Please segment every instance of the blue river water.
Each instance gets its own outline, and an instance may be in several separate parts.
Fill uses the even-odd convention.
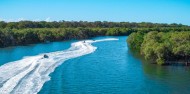
[[[93,53],[67,60],[59,66],[50,74],[51,80],[44,83],[41,89],[37,94],[190,94],[190,68],[181,66],[160,66],[152,64],[147,63],[139,57],[133,54],[128,47],[126,42],[127,36],[123,36],[119,37],[101,37],[93,38],[93,40],[111,38],[117,38],[120,40],[114,41],[98,42],[91,44],[97,48]],[[44,53],[59,51],[65,50],[70,47],[71,43],[76,42],[76,40],[72,41],[56,42],[45,44],[38,44],[26,46],[21,46],[5,48],[0,49],[0,67],[7,63],[14,61],[19,60],[26,56],[34,56],[39,54]]]

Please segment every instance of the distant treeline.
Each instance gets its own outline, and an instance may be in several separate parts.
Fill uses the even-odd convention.
[[[129,36],[127,42],[128,40],[129,47],[134,50],[139,51],[139,53],[145,57],[145,59],[146,59],[161,65],[166,64],[171,64],[175,62],[180,62],[186,64],[190,63],[190,31],[185,31],[177,32],[179,31],[163,32],[153,31],[151,32],[146,33],[144,32],[139,32],[133,33]]]
[[[151,28],[168,27],[187,27],[186,25],[178,24],[175,23],[171,24],[165,24],[153,23],[143,22],[139,23],[131,22],[133,23],[127,22],[112,22],[102,21],[104,22],[98,21],[93,22],[81,21],[62,21],[56,22],[58,21],[50,22],[42,21],[38,22],[32,21],[28,21],[12,22],[7,22],[9,23],[1,21],[0,24],[0,28],[8,28],[13,29],[13,28],[17,29],[30,28],[75,28],[79,27],[88,28],[86,27],[91,28],[113,28],[117,27],[128,28]]]
[[[75,39],[84,39],[92,37],[101,36],[124,36],[129,35],[134,32],[143,32],[156,31],[160,32],[181,31],[190,31],[190,27],[185,25],[179,24],[168,24],[148,23],[143,22],[141,23],[118,22],[105,22],[107,21],[101,22],[99,21],[93,22],[78,21],[80,22],[73,21],[69,22],[70,21],[50,22],[41,21],[39,22],[28,21],[12,22],[5,22],[1,21],[0,24],[0,47],[5,47],[10,46],[21,45],[37,43],[51,41],[59,41]]]

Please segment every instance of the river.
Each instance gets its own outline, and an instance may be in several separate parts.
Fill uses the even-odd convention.
[[[128,47],[126,41],[127,37],[123,36],[121,37],[98,37],[88,40],[79,42],[75,40],[71,41],[59,42],[54,42],[46,44],[39,44],[24,46],[20,46],[5,48],[0,48],[0,90],[1,94],[32,94],[36,93],[41,94],[190,94],[190,68],[182,66],[160,66],[152,64],[148,64],[138,57],[132,54],[132,53]],[[43,54],[47,54],[50,58],[43,58]]]

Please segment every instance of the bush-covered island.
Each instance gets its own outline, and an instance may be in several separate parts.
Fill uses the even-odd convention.
[[[135,50],[139,51],[140,54],[146,58],[144,59],[146,59],[161,65],[177,63],[179,64],[180,63],[187,65],[190,63],[190,32],[188,31],[175,31],[165,32],[153,31],[148,33],[140,32],[132,33],[128,38],[127,42],[128,42],[130,48]]]

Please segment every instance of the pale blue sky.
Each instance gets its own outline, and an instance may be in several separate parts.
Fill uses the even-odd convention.
[[[54,20],[58,21],[61,20],[72,21],[70,20],[78,21],[82,20],[83,21],[113,21],[117,22],[121,21],[138,22],[144,22],[167,23],[180,23],[188,25],[190,25],[190,0],[0,0],[0,20],[11,21],[17,21],[22,19],[27,20],[48,20],[52,21]]]

